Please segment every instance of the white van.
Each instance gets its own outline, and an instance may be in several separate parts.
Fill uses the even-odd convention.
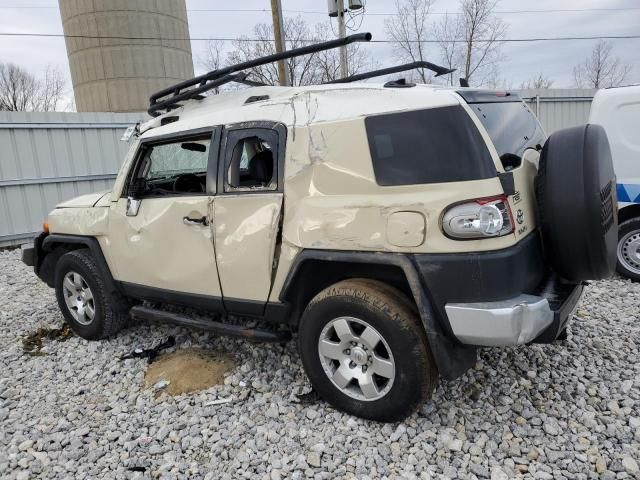
[[[617,181],[617,192],[619,212],[619,237],[617,251],[617,269],[619,273],[636,281],[640,281],[640,84],[628,86],[602,89],[596,93],[591,107],[589,123],[600,124],[606,131],[610,144]]]

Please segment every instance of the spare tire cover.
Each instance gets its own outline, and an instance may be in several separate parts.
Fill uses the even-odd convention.
[[[600,125],[589,124],[557,131],[548,138],[542,150],[537,177],[535,183],[541,232],[546,256],[555,271],[568,280],[577,281],[606,278],[613,274],[616,264],[617,224],[617,206],[615,177],[607,134]]]

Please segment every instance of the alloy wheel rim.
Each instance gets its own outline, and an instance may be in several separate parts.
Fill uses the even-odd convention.
[[[326,324],[321,333],[318,342],[318,351],[322,366],[326,374],[336,388],[349,397],[364,401],[375,401],[385,396],[391,390],[395,377],[395,362],[389,345],[380,333],[366,321],[353,317],[337,317]]]
[[[63,292],[66,304],[70,313],[76,321],[82,325],[87,325],[91,324],[95,317],[95,301],[91,290],[85,279],[77,272],[70,271],[65,276],[63,280]]]
[[[617,254],[618,259],[623,266],[628,270],[636,274],[640,275],[640,230],[636,230],[626,234],[618,243]]]

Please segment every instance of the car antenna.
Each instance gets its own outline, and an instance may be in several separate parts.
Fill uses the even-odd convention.
[[[425,61],[418,61],[410,63],[404,64],[357,74],[347,77],[326,82],[326,84],[347,83],[385,75],[397,73],[419,68],[424,68],[432,71],[436,73],[436,77],[454,72],[457,69],[450,69]]]
[[[160,115],[163,110],[167,110],[182,101],[200,97],[202,93],[236,80],[235,74],[247,69],[281,60],[331,49],[357,42],[369,42],[372,37],[371,32],[354,34],[338,39],[305,46],[279,53],[273,54],[221,68],[165,88],[151,95],[149,108],[147,112],[154,117]]]

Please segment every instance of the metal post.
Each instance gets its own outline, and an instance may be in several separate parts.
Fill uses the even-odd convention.
[[[337,0],[338,16],[338,20],[339,36],[340,40],[346,36],[346,32],[344,16],[345,11],[344,4],[344,0]],[[340,55],[340,67],[341,77],[344,78],[348,76],[348,68],[347,49],[346,45],[340,47],[339,51]]]
[[[540,121],[539,113],[540,115],[540,98],[539,94],[536,94],[536,116]]]
[[[272,15],[274,31],[276,53],[283,53],[286,49],[282,13],[281,0],[271,0]],[[288,76],[288,71],[286,67],[285,60],[281,60],[277,61],[278,69],[279,84],[282,86],[288,86],[290,83]]]

